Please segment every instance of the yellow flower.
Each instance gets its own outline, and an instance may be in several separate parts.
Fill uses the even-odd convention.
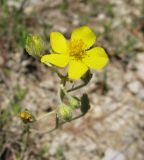
[[[52,32],[50,36],[50,42],[52,49],[52,54],[45,55],[41,58],[41,62],[47,64],[51,63],[52,64],[59,67],[64,67],[68,65],[69,63],[68,75],[70,79],[76,79],[76,80],[83,76],[86,71],[90,68],[97,70],[101,69],[102,68],[106,65],[108,61],[108,57],[104,49],[100,47],[97,47],[91,48],[95,42],[96,40],[96,36],[92,30],[87,26],[83,26],[76,29],[72,32],[71,38],[68,42],[65,38],[61,33],[57,32]]]

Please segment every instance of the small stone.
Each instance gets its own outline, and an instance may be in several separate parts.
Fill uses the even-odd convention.
[[[127,84],[128,83],[129,83],[134,80],[133,72],[129,72],[125,74],[124,78]]]
[[[4,62],[4,60],[1,55],[0,60],[0,66],[2,66]]]
[[[126,160],[125,156],[120,152],[112,149],[107,149],[105,153],[105,155],[103,159],[104,160]]]
[[[105,20],[106,17],[105,14],[101,13],[102,14],[99,14],[97,18],[99,19],[97,20],[103,21],[101,20]]]
[[[144,56],[144,52],[141,53],[140,52],[137,56],[137,60],[140,62],[143,62]]]
[[[127,86],[130,91],[134,94],[137,94],[143,87],[140,81],[136,80],[128,84],[128,86]]]
[[[97,106],[98,107],[93,107],[96,119],[97,118],[101,118],[103,116],[103,112],[101,108]]]
[[[139,90],[138,97],[142,100],[144,100],[144,89],[140,89],[142,90]]]
[[[144,71],[144,65],[143,61],[144,57],[144,53],[142,52],[141,54],[140,52],[137,56],[137,61],[135,65],[136,67],[137,73],[136,71],[136,75],[143,83],[144,81],[144,73],[143,75]]]

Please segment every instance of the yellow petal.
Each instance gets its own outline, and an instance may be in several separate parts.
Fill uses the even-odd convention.
[[[66,53],[67,51],[67,42],[65,38],[61,33],[57,32],[52,32],[50,36],[50,43],[52,48],[54,52],[59,53]]]
[[[72,42],[74,40],[82,40],[85,45],[85,49],[87,49],[91,47],[94,43],[96,40],[96,36],[94,32],[87,26],[83,26],[81,27],[80,27],[76,29],[72,32],[71,38]]]
[[[94,69],[98,70],[103,68],[107,63],[108,61],[108,57],[104,49],[100,47],[96,47],[86,52],[87,54],[87,55],[83,60],[84,63],[89,67],[93,69]]]
[[[49,63],[50,63],[56,66],[60,67],[64,67],[68,64],[69,58],[68,54],[47,54],[49,55],[45,55],[41,58],[41,62],[46,64],[49,65]]]
[[[68,74],[69,78],[77,80],[81,78],[79,77],[82,77],[84,73],[88,70],[88,68],[85,64],[80,61],[72,60],[70,63]]]

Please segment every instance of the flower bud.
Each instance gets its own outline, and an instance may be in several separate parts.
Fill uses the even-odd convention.
[[[33,115],[26,110],[21,112],[20,112],[19,116],[24,123],[29,123],[34,121],[35,119]]]
[[[82,113],[85,114],[87,113],[90,108],[90,104],[89,99],[87,94],[83,94],[81,98],[81,104],[80,108]]]
[[[41,58],[42,56],[43,49],[44,47],[44,43],[40,36],[38,35],[31,35],[31,34],[27,37],[26,42],[26,46],[25,47],[27,52],[31,55],[37,58]]]
[[[64,104],[61,104],[60,107],[59,113],[61,118],[65,120],[66,121],[70,121],[72,118],[72,111],[70,107]]]
[[[78,98],[74,97],[75,96],[70,96],[69,101],[70,106],[74,109],[79,108],[80,104],[80,100],[79,102]]]

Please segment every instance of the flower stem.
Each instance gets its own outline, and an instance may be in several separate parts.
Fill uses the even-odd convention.
[[[58,128],[66,123],[67,123],[67,121],[61,122],[59,122],[59,118],[56,114],[56,123],[54,128],[47,131],[45,131],[39,134],[43,134],[50,133],[58,129]],[[81,114],[77,116],[73,118],[72,118],[70,122],[80,118],[85,115],[83,114]],[[39,131],[36,132],[39,133]]]
[[[61,80],[64,76],[55,68],[50,64],[48,64],[48,65],[51,70],[52,71],[56,73]]]
[[[56,110],[49,112],[42,116],[37,119],[36,120],[35,122],[39,121],[57,112],[56,111]]]
[[[67,92],[71,92],[79,89],[87,85],[89,83],[85,83],[81,84],[75,87],[68,90],[67,91]]]
[[[71,121],[78,119],[84,116],[84,114],[81,114],[73,118],[72,119]]]
[[[58,100],[61,105],[62,101],[62,95],[61,84],[58,90],[57,97],[58,95]]]
[[[66,90],[64,86],[65,85],[61,85],[61,89],[66,97],[67,97],[69,100],[70,96]]]

